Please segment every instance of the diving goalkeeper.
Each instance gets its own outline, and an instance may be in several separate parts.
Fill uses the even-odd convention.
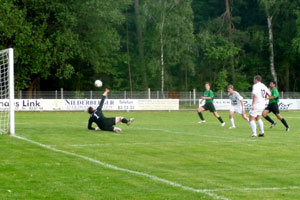
[[[129,125],[134,121],[134,117],[129,120],[125,119],[124,117],[120,117],[106,118],[103,113],[102,110],[105,99],[110,90],[106,89],[103,95],[99,106],[95,110],[93,107],[89,107],[87,111],[90,115],[90,117],[88,123],[88,129],[91,130],[99,130],[99,128],[104,131],[112,131],[118,133],[122,131],[122,129],[117,127],[113,127],[117,124],[121,122],[126,124]],[[92,126],[93,123],[96,123],[98,127],[94,128]]]

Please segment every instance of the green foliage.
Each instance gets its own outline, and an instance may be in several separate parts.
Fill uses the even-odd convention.
[[[251,82],[248,80],[246,75],[245,74],[241,74],[240,73],[236,74],[236,78],[235,76],[236,81],[234,86],[237,91],[248,91],[251,86]]]
[[[216,82],[217,90],[217,91],[221,92],[222,90],[222,92],[226,91],[226,87],[228,86],[227,77],[228,79],[228,72],[224,69],[222,70],[218,73],[218,77]]]
[[[161,82],[161,56],[164,55],[165,79],[166,90],[189,90],[202,87],[205,81],[210,81],[216,87],[220,71],[224,70],[228,72],[226,80],[230,83],[236,85],[242,90],[248,90],[248,85],[255,74],[261,74],[266,82],[271,79],[269,67],[269,47],[267,21],[267,16],[272,17],[274,38],[275,66],[279,73],[278,77],[280,90],[290,91],[300,91],[300,69],[298,64],[300,60],[300,26],[299,1],[276,0],[230,1],[230,10],[226,10],[225,1],[213,0],[139,0],[139,8],[143,49],[149,86],[154,90],[159,90]],[[0,0],[0,49],[12,47],[15,49],[15,76],[16,90],[29,89],[54,90],[62,87],[68,90],[90,90],[95,79],[102,79],[106,87],[118,90],[129,89],[128,75],[129,76],[128,66],[130,64],[134,90],[142,90],[144,70],[141,66],[137,37],[136,16],[134,10],[134,1],[130,0],[69,0],[65,1],[59,0],[21,0],[17,1],[7,0]]]

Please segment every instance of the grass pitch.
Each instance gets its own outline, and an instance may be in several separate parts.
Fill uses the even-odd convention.
[[[204,112],[207,124],[196,124],[199,120],[196,112],[107,112],[105,116],[116,116],[135,117],[136,121],[129,127],[120,124],[124,134],[117,134],[109,132],[97,132],[87,130],[88,113],[58,113],[52,112],[16,113],[16,135],[47,146],[43,146],[5,135],[0,136],[0,199],[92,199],[115,200],[132,199],[137,200],[170,199],[250,199],[299,199],[300,193],[300,112],[282,112],[292,130],[287,134],[283,125],[277,120],[277,124],[273,129],[269,129],[269,123],[265,121],[266,138],[251,138],[250,126],[236,114],[235,118],[237,129],[229,130],[228,112],[219,112],[226,121],[226,127],[221,127],[219,121],[208,112]],[[129,171],[122,171],[111,168],[118,167]],[[134,174],[140,172],[145,174]]]

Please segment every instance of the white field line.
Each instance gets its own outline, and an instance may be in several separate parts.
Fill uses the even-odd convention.
[[[210,143],[216,144],[223,143],[238,143],[242,141],[233,140],[229,140],[231,141],[222,141],[224,142],[214,141],[196,142],[156,142],[151,142],[147,143],[143,142],[123,143],[92,143],[82,144],[58,145],[50,145],[48,146],[54,147],[61,146],[66,147],[70,146],[71,147],[83,147],[104,146],[116,146],[114,145],[121,146],[125,146],[144,145],[152,145],[150,146],[159,145],[170,145],[174,146],[193,145],[200,145]],[[248,140],[251,141],[253,140]]]
[[[211,197],[215,199],[228,200],[230,200],[228,198],[212,193],[212,192],[200,189],[196,189],[191,187],[185,186],[181,184],[165,179],[145,173],[141,172],[118,167],[98,160],[74,153],[62,150],[57,149],[47,145],[19,136],[12,136],[20,140],[22,140],[42,147],[52,151],[75,157],[80,158],[99,165],[103,167],[104,167],[118,171],[126,172],[132,174],[148,178],[154,181],[166,184],[175,187],[188,191],[204,194]]]
[[[285,190],[300,190],[300,186],[289,186],[287,187],[268,187],[252,188],[227,188],[221,189],[223,188],[217,189],[204,189],[202,190],[210,192],[227,191],[268,191]]]

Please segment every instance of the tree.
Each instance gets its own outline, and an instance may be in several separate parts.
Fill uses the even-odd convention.
[[[153,37],[151,47],[154,51],[159,53],[160,76],[161,84],[161,91],[164,92],[165,88],[166,75],[167,70],[167,64],[170,68],[179,64],[184,55],[191,53],[194,39],[193,33],[191,1],[173,0],[156,0],[152,1],[146,1],[144,5],[144,17],[147,22],[146,26],[151,27],[150,29],[154,30],[154,33],[151,33]],[[186,67],[192,67],[192,65],[186,65]]]
[[[278,11],[279,7],[285,0],[261,0],[262,5],[263,4],[266,14],[267,18],[268,30],[269,44],[270,58],[270,71],[272,75],[274,80],[277,82],[277,75],[274,62],[274,43],[273,24],[273,19],[275,15]]]
[[[142,30],[141,24],[140,13],[140,5],[139,0],[134,0],[134,4],[135,16],[136,27],[138,39],[138,44],[139,60],[139,64],[140,64],[142,69],[143,81],[144,89],[146,89],[148,88],[148,84],[147,69],[145,64],[144,51],[144,46]]]

